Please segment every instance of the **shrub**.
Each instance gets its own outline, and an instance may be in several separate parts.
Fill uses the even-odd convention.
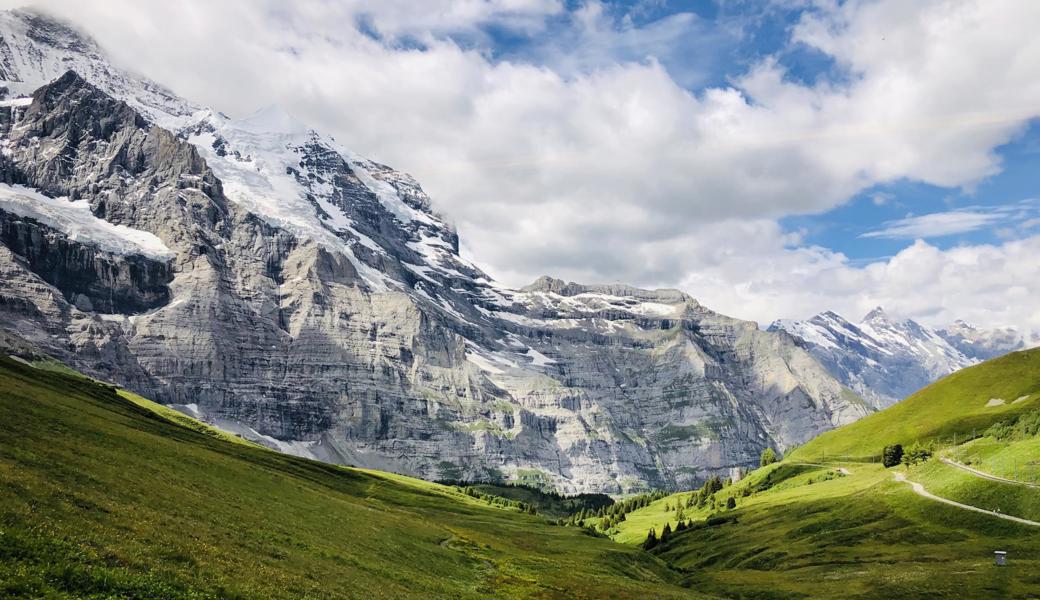
[[[890,468],[899,465],[902,461],[904,454],[902,444],[893,444],[885,447],[883,451],[882,462],[885,468]]]
[[[729,497],[727,500],[726,504],[726,508],[730,510],[735,509],[736,507],[736,501],[734,497]]]
[[[777,457],[775,451],[771,448],[767,448],[762,451],[760,459],[760,467],[764,467],[771,464],[777,462]]]

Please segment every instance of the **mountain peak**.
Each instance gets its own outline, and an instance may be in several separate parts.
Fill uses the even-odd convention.
[[[890,322],[890,318],[887,312],[881,306],[877,306],[869,312],[863,317],[862,322],[873,322],[877,321],[884,322]]]
[[[22,22],[25,29],[25,35],[34,41],[55,48],[76,53],[97,52],[99,47],[96,42],[87,34],[73,25],[54,16],[35,8],[30,7],[4,11],[4,15]]]

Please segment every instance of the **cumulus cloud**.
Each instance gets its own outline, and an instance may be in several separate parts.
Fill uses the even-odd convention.
[[[945,251],[918,242],[887,261],[856,268],[841,254],[806,245],[776,224],[779,217],[827,211],[873,185],[903,179],[969,189],[1002,168],[997,150],[1040,113],[1040,39],[1035,35],[1040,3],[1008,0],[819,2],[793,28],[790,41],[832,57],[838,76],[806,84],[790,76],[777,58],[766,56],[725,85],[690,91],[659,57],[677,36],[699,26],[695,18],[681,15],[639,26],[591,1],[572,11],[557,0],[437,0],[416,11],[412,2],[305,2],[245,1],[159,3],[111,0],[84,10],[78,1],[41,0],[40,6],[79,23],[120,61],[193,99],[239,117],[274,101],[354,150],[414,174],[434,197],[436,207],[457,223],[466,252],[506,283],[522,284],[545,272],[578,280],[680,286],[719,310],[764,321],[819,310],[882,303],[926,318],[975,317],[981,324],[1034,323],[1034,316],[994,306],[997,288],[971,295],[941,279],[912,271],[913,261],[924,260],[940,273],[967,274],[968,254],[1002,265],[1009,291],[1023,280],[1011,278],[1029,240]],[[603,52],[582,54],[581,46],[547,42],[546,53],[498,57],[484,35],[489,26],[527,36],[572,34]]]

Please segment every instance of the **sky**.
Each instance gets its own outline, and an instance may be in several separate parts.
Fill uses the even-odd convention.
[[[118,63],[160,82],[186,97],[237,118],[274,103],[356,152],[414,175],[433,199],[434,207],[459,229],[463,253],[501,282],[519,287],[544,274],[581,282],[616,282],[681,289],[717,311],[766,324],[777,318],[804,318],[829,309],[856,320],[875,306],[937,327],[962,318],[983,327],[1011,326],[1040,333],[1040,61],[1040,3],[1033,0],[688,0],[597,1],[545,0],[306,1],[242,0],[170,2],[119,0],[91,3],[42,0],[35,5],[77,24],[97,39]]]

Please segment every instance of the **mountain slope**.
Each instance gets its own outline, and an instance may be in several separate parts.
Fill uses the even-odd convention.
[[[715,313],[679,291],[575,285],[545,277],[522,291],[503,288],[459,255],[457,233],[431,209],[431,202],[413,178],[362,158],[273,108],[239,121],[187,102],[156,84],[112,67],[97,46],[68,27],[27,11],[0,14],[0,68],[11,97],[0,101],[0,322],[64,362],[276,449],[335,463],[359,465],[434,479],[510,479],[556,487],[563,491],[618,492],[656,487],[683,487],[735,466],[751,464],[766,445],[784,449],[870,412],[791,338]]]
[[[837,378],[879,409],[889,406],[938,379],[978,361],[976,357],[966,355],[944,338],[942,334],[910,320],[898,321],[891,318],[879,306],[855,325],[833,312],[821,313],[806,321],[779,320],[770,326],[770,331],[785,331],[802,341],[804,346]]]
[[[578,529],[550,526],[538,517],[490,507],[451,488],[401,477],[334,466],[225,441],[174,423],[119,396],[111,388],[74,376],[32,368],[0,356],[0,477],[0,595],[6,598],[70,597],[231,598],[589,597],[700,597],[695,591],[678,589],[673,574],[651,556],[584,534]]]
[[[978,435],[999,419],[1036,409],[1040,404],[1040,348],[1012,353],[959,371],[923,389],[897,404],[850,425],[823,434],[791,453],[791,459],[811,461],[827,457],[878,457],[885,445],[898,443],[908,446],[916,442],[927,443],[935,441],[950,444]]]

